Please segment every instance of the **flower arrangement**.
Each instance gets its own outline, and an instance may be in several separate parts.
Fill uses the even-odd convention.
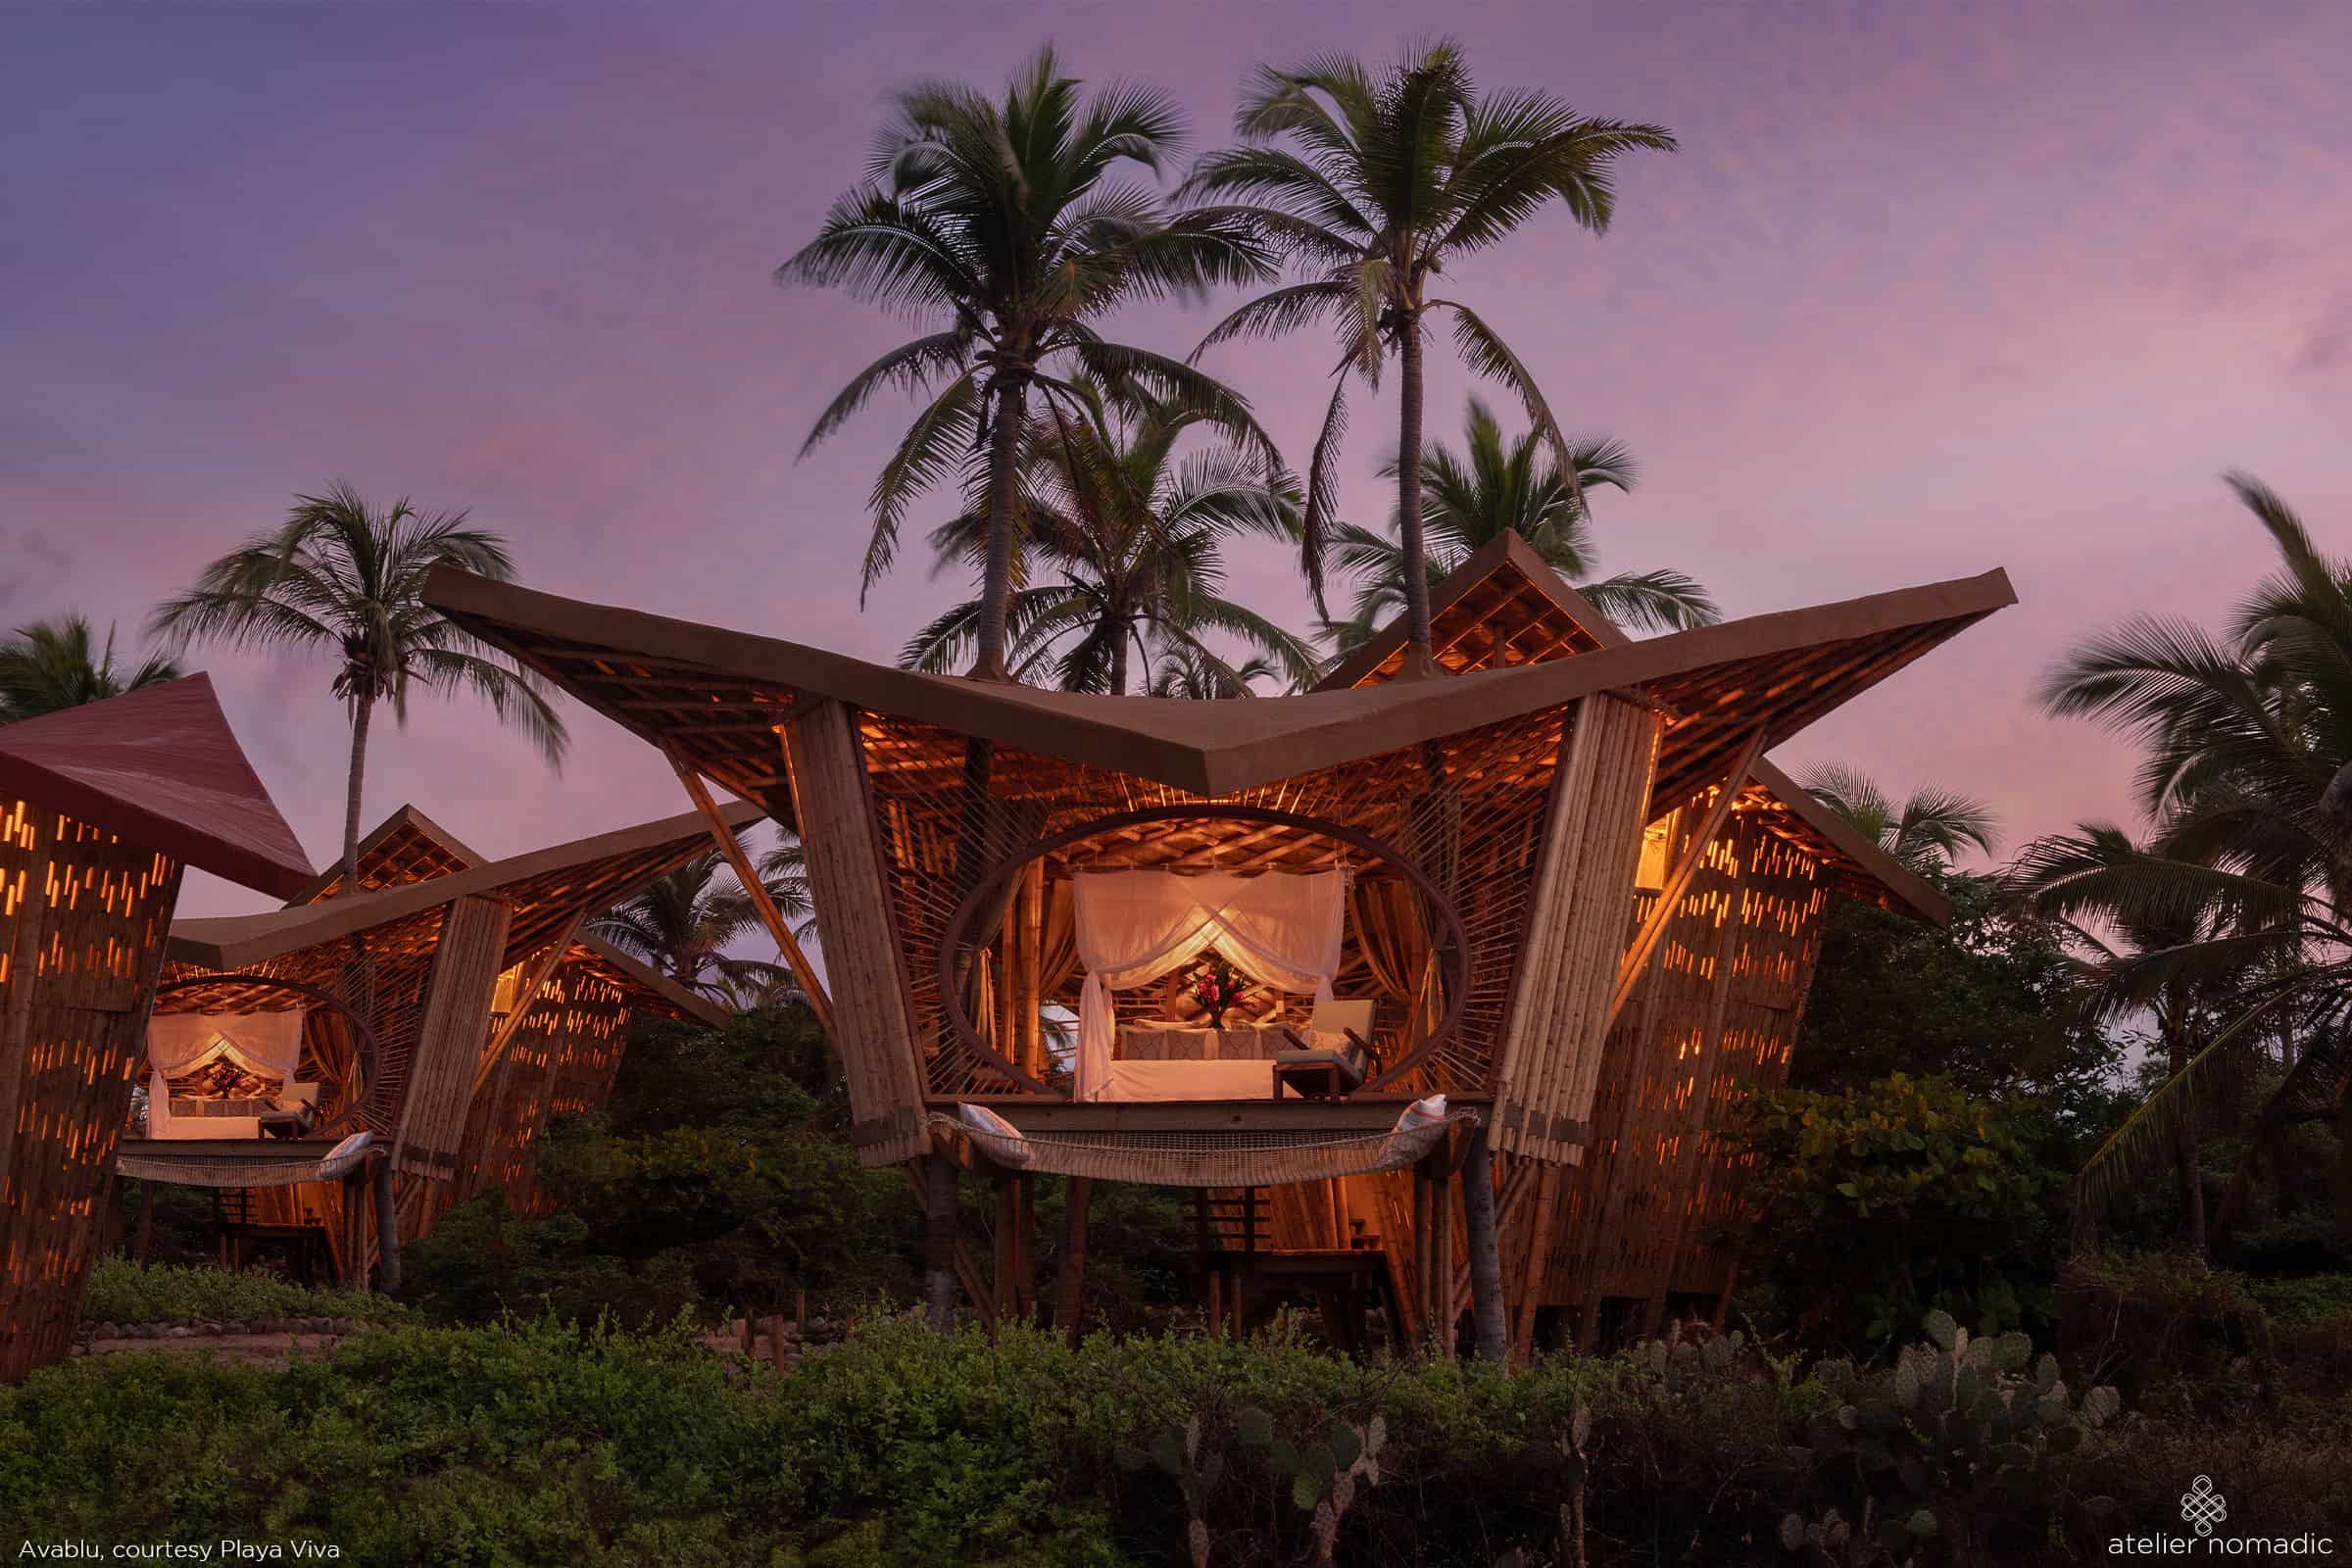
[[[1223,1029],[1225,1012],[1240,1000],[1246,983],[1226,959],[1219,956],[1195,972],[1189,983],[1189,993],[1196,1004],[1208,1012],[1211,1028]]]

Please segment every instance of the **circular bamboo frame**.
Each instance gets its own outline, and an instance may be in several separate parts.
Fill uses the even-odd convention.
[[[1014,1064],[984,1040],[966,1011],[956,980],[956,956],[979,914],[1030,863],[1086,839],[1126,827],[1172,820],[1222,820],[1293,827],[1343,843],[1395,868],[1421,893],[1444,926],[1439,951],[1446,956],[1441,970],[1448,998],[1445,1012],[1415,1050],[1360,1087],[1358,1094],[1378,1089],[1417,1068],[1459,1025],[1467,1005],[1468,932],[1451,903],[1417,863],[1377,838],[1343,824],[1274,808],[1235,805],[1179,805],[1137,809],[1094,818],[1036,842],[994,867],[960,903],[947,923],[938,947],[938,975],[944,1015],[961,1043],[1017,1082],[1043,1094],[1071,1099]]]
[[[377,1075],[378,1044],[374,1030],[359,1012],[332,993],[305,983],[270,976],[234,973],[215,973],[185,977],[157,986],[152,1001],[159,1001],[172,992],[229,983],[290,992],[310,998],[335,1010],[354,1032],[363,1072],[368,1079],[363,1095],[372,1095]],[[355,1100],[338,1113],[337,1121],[322,1126],[340,1125],[343,1119],[357,1114],[362,1101]]]

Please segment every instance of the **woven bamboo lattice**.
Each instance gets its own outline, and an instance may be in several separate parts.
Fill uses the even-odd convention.
[[[0,795],[0,1380],[15,1381],[31,1368],[62,1357],[71,1344],[83,1283],[107,1213],[113,1159],[144,1051],[144,1021],[180,875],[180,863],[57,811]]]
[[[1033,844],[1124,813],[1251,806],[1355,830],[1416,867],[1459,919],[1466,941],[1459,1024],[1425,1062],[1411,1088],[1472,1093],[1488,1085],[1527,906],[1566,709],[1556,709],[1214,800],[1124,775],[999,748],[986,751],[975,790],[964,739],[929,726],[866,713],[860,728],[900,943],[906,954],[915,1035],[932,1096],[1006,1093],[1023,1087],[949,1026],[936,955],[972,888]],[[1063,846],[1045,863],[1044,883],[1110,867],[1261,872],[1348,866],[1360,886],[1402,879],[1401,867],[1305,824],[1222,819],[1206,814],[1113,827]],[[1053,894],[1036,886],[1019,889],[970,964],[1000,978],[1021,972],[1005,952],[1027,917],[1022,902]],[[1388,1063],[1403,1058],[1414,1014],[1393,1005],[1383,1010],[1378,1048]],[[1337,991],[1358,995],[1367,984],[1367,958],[1351,921]],[[1082,974],[1042,974],[1039,1003],[1075,1007]],[[1425,907],[1418,918],[1420,953],[1404,965],[1417,976],[1443,913]],[[1301,1023],[1303,999],[1290,999],[1281,1016]],[[1181,1013],[1185,1001],[1170,993],[1156,1004]],[[1251,1015],[1277,998],[1248,1002]]]
[[[1325,1181],[1408,1167],[1432,1152],[1456,1125],[1475,1126],[1481,1119],[1476,1111],[1456,1110],[1436,1122],[1404,1132],[1336,1133],[1327,1128],[1126,1132],[1062,1131],[1011,1136],[978,1130],[958,1117],[933,1111],[927,1120],[936,1137],[964,1136],[1000,1167],[1074,1177],[1190,1188],[1274,1187]]]

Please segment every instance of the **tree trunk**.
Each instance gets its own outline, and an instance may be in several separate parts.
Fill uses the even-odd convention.
[[[1407,677],[1436,671],[1432,655],[1431,612],[1422,508],[1423,362],[1420,319],[1417,315],[1406,314],[1399,336],[1400,380],[1398,465],[1398,515],[1408,637],[1404,673]]]
[[[375,1228],[378,1255],[377,1289],[387,1295],[397,1293],[401,1283],[395,1187],[389,1152],[373,1162],[372,1185]]]
[[[1484,1126],[1471,1129],[1471,1144],[1461,1168],[1466,1237],[1469,1251],[1475,1337],[1480,1358],[1500,1366],[1507,1358],[1508,1350],[1491,1154]]]
[[[361,891],[357,863],[362,822],[364,770],[373,704],[373,697],[364,694],[355,698],[347,780],[347,797],[343,851],[343,875],[339,894],[344,897]]]
[[[2196,1121],[2193,1101],[2180,1115],[2175,1135],[2180,1214],[2179,1246],[2183,1252],[2202,1257],[2207,1251],[2207,1231]],[[2170,1070],[2176,1076],[2185,1069],[2190,1055],[2187,1043],[2177,1024],[2169,1021],[2164,1025]]]
[[[1055,1327],[1061,1330],[1069,1347],[1076,1348],[1082,1338],[1082,1295],[1091,1179],[1074,1177],[1069,1180],[1066,1200],[1064,1236],[1056,1284]]]
[[[1122,620],[1119,634],[1114,640],[1111,652],[1111,695],[1123,695],[1127,693],[1129,673],[1129,644],[1127,624]]]
[[[997,404],[989,462],[988,494],[988,536],[976,655],[971,676],[1003,681],[1008,679],[1004,661],[1018,480],[1019,434],[1025,416],[1026,375],[1018,372],[1000,372],[995,385]]]
[[[2336,1220],[2339,1240],[2352,1246],[2352,1076],[2347,1076],[2337,1103],[2334,1129],[2338,1144],[2338,1157],[2336,1173]]]
[[[928,1318],[933,1329],[944,1334],[952,1328],[957,1282],[956,1264],[957,1167],[948,1156],[935,1152],[926,1156],[924,1281]]]

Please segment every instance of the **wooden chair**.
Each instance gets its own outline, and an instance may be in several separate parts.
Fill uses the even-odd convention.
[[[1316,1004],[1307,1027],[1316,1034],[1345,1036],[1347,1046],[1336,1049],[1315,1048],[1291,1029],[1284,1032],[1294,1047],[1275,1055],[1273,1097],[1281,1100],[1286,1088],[1304,1100],[1339,1101],[1355,1091],[1381,1066],[1372,1045],[1375,1004],[1372,999],[1334,1000]]]

